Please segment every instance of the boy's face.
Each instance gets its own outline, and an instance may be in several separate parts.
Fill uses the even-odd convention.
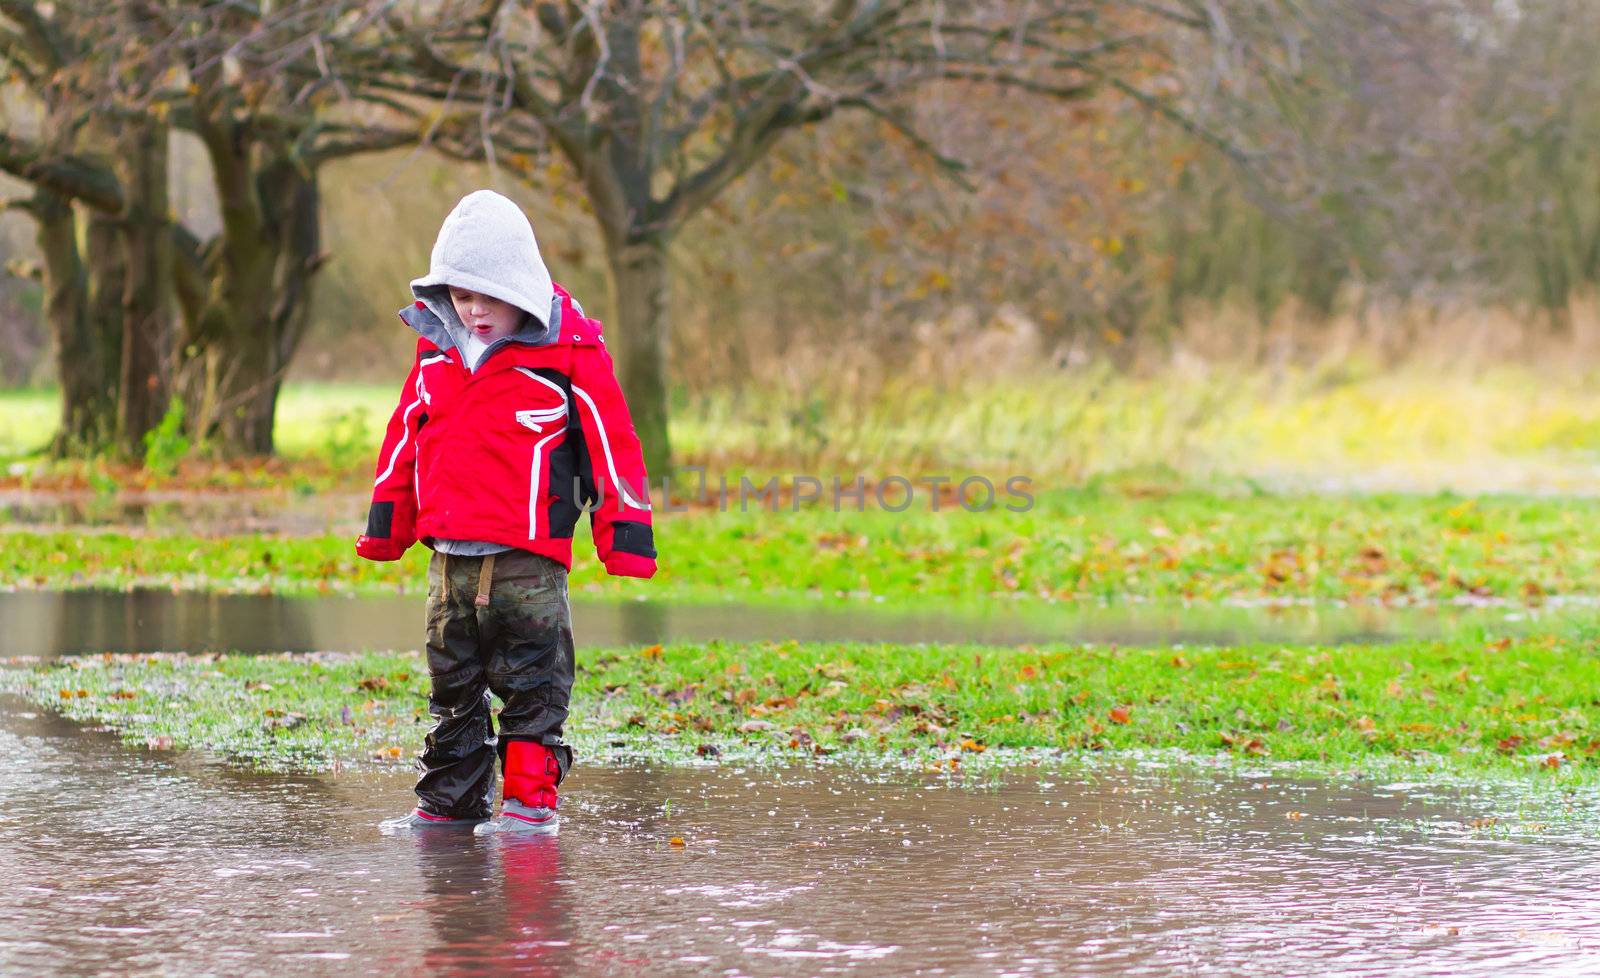
[[[486,343],[492,343],[514,333],[521,323],[523,312],[509,303],[465,289],[451,286],[449,292],[454,309],[462,322],[477,338]]]

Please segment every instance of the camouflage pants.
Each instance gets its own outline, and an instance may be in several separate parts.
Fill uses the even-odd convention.
[[[429,709],[435,720],[421,755],[416,790],[423,810],[450,817],[485,817],[490,814],[495,784],[497,754],[503,762],[505,742],[520,739],[544,743],[555,753],[563,777],[571,763],[572,751],[560,740],[574,680],[574,653],[566,569],[553,559],[520,549],[493,555],[492,580],[480,580],[485,558],[434,554],[428,569],[426,649],[431,682]],[[502,700],[498,738],[491,712],[490,693]],[[479,607],[475,600],[481,588],[488,591],[488,605]]]

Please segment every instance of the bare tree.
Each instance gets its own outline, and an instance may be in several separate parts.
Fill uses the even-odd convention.
[[[149,168],[160,164],[163,142],[137,124],[107,126],[108,116],[88,116],[84,105],[125,106],[149,85],[149,73],[125,62],[109,42],[118,30],[117,17],[102,11],[77,17],[66,25],[31,3],[6,0],[0,6],[6,29],[0,32],[0,56],[15,78],[41,99],[37,140],[22,139],[12,129],[0,134],[0,167],[30,182],[33,194],[11,204],[30,213],[36,221],[46,313],[56,341],[58,374],[63,391],[63,413],[55,445],[57,453],[100,450],[121,434],[124,445],[134,449],[165,406],[165,383],[153,353],[168,331],[159,324],[148,334],[130,333],[123,324],[130,311],[142,330],[150,330],[166,313],[163,282],[144,282],[127,269],[161,263],[161,250],[140,237],[149,233],[148,211],[124,193],[123,179],[131,175],[149,189]],[[75,200],[92,207],[80,245]],[[123,84],[107,92],[99,79],[115,70]],[[159,207],[157,221],[165,221],[165,207]],[[164,201],[164,178],[157,191]]]
[[[961,163],[945,157],[914,127],[900,100],[907,92],[934,83],[957,83],[1000,98],[1010,91],[1076,100],[1103,86],[1117,87],[1158,112],[1178,113],[1139,83],[1163,63],[1161,41],[1170,31],[1207,28],[1206,4],[1184,0],[1038,0],[1028,5],[979,0],[914,0],[763,3],[752,0],[570,0],[559,2],[448,0],[387,13],[397,45],[347,52],[368,90],[402,96],[427,95],[447,106],[430,133],[433,143],[459,155],[500,163],[538,184],[538,161],[547,150],[564,160],[581,186],[603,238],[618,323],[611,340],[652,472],[668,471],[666,338],[668,327],[669,248],[679,230],[765,155],[784,134],[850,110],[873,114],[960,180]]]
[[[1600,286],[1599,110],[1600,78],[1592,52],[1600,39],[1600,9],[1582,0],[1521,4],[1484,0],[1344,0],[1340,3],[1283,5],[1272,17],[1235,16],[1228,23],[1230,43],[1213,47],[1223,58],[1271,49],[1279,56],[1226,71],[1231,85],[1196,108],[1248,161],[1243,171],[1211,167],[1202,190],[1220,206],[1202,207],[1177,199],[1162,215],[1174,230],[1163,243],[1180,267],[1173,280],[1204,300],[1249,290],[1264,313],[1290,295],[1321,313],[1342,293],[1430,301],[1512,301],[1549,309],[1557,323],[1574,293]],[[1207,243],[1184,254],[1183,240]],[[1188,75],[1200,59],[1181,59]]]
[[[277,392],[304,330],[311,282],[322,262],[317,169],[332,159],[414,142],[417,130],[361,123],[323,46],[367,29],[371,20],[347,5],[300,0],[265,8],[209,0],[39,4],[0,0],[0,59],[40,102],[40,123],[32,136],[9,124],[0,135],[0,168],[31,183],[35,194],[20,204],[38,220],[47,316],[57,340],[64,405],[60,450],[100,448],[116,432],[127,455],[140,455],[144,433],[160,420],[170,389],[184,396],[192,431],[230,454],[270,453]],[[195,134],[205,149],[223,220],[220,232],[206,241],[172,220],[167,202],[168,142],[173,128]],[[89,225],[80,245],[79,217]]]
[[[214,431],[229,452],[267,455],[272,451],[274,413],[283,377],[304,335],[312,280],[327,257],[321,250],[319,169],[334,159],[415,142],[417,129],[356,123],[327,109],[344,101],[345,85],[324,47],[347,33],[360,33],[369,21],[350,6],[303,0],[273,9],[220,2],[197,3],[167,25],[189,36],[175,53],[187,85],[171,118],[199,137],[210,163],[222,220],[219,235],[207,242],[185,241],[186,280],[199,286],[186,290],[182,344],[187,360],[183,382],[200,431]]]

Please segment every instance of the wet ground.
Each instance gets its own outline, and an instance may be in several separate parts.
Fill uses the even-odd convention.
[[[406,778],[374,775],[315,778],[242,774],[195,755],[135,751],[9,699],[0,706],[0,875],[0,973],[195,974],[864,975],[1236,974],[1417,975],[1600,973],[1600,865],[1589,833],[1566,829],[1515,835],[1465,825],[1493,803],[1394,786],[1368,788],[1144,770],[1012,776],[990,785],[834,770],[579,768],[568,784],[560,839],[478,840],[466,834],[383,837],[374,823],[409,804]]]
[[[1336,644],[1434,637],[1477,625],[1500,634],[1548,627],[1566,614],[1593,614],[1592,603],[1570,609],[1554,605],[1541,610],[1501,607],[1442,606],[1403,608],[1316,605],[1250,606],[1132,603],[1021,610],[994,605],[986,613],[960,614],[875,608],[777,607],[737,604],[705,605],[644,601],[589,601],[574,598],[574,622],[580,647],[679,641],[755,641],[759,640],[1024,643],[1034,642],[1219,645],[1261,642]],[[295,597],[185,593],[156,590],[128,591],[0,592],[0,632],[6,636],[5,655],[46,657],[108,651],[359,651],[417,648],[422,634],[422,597]]]
[[[957,614],[943,604],[911,609],[683,604],[654,601],[585,601],[580,594],[573,602],[579,645],[649,644],[668,641],[757,640],[1022,643],[1081,643],[1228,645],[1254,642],[1335,644],[1370,643],[1441,636],[1478,626],[1501,634],[1538,629],[1574,615],[1594,617],[1595,597],[1551,598],[1541,608],[1472,603],[1400,607],[1325,603],[1269,604],[1114,602],[1009,609],[1001,601]],[[131,591],[0,592],[0,632],[7,636],[6,655],[43,657],[112,651],[354,651],[416,647],[421,629],[421,597],[300,597],[200,594],[151,589]],[[366,497],[328,493],[148,491],[116,493],[0,490],[0,526],[92,531],[97,527],[222,535],[246,533],[359,533],[366,510]]]
[[[113,494],[90,490],[56,491],[0,490],[0,526],[42,530],[112,528],[122,531],[177,532],[213,536],[259,533],[298,535],[338,532],[354,537],[364,525],[369,499],[358,495],[331,492],[297,493],[266,491],[120,490]]]

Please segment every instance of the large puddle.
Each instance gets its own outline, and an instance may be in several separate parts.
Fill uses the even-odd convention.
[[[1563,616],[1592,612],[1592,606],[1538,610],[1501,607],[1257,606],[1139,603],[1018,609],[992,603],[987,611],[964,614],[821,605],[780,607],[739,604],[679,604],[651,601],[600,602],[574,598],[574,625],[580,647],[683,641],[754,641],[758,640],[1023,643],[1115,643],[1131,645],[1220,645],[1256,642],[1338,644],[1434,637],[1472,626],[1504,633],[1548,627]],[[423,600],[420,596],[351,598],[224,595],[147,590],[126,591],[0,591],[0,654],[45,657],[109,651],[353,651],[418,647],[422,634]]]
[[[318,778],[241,774],[197,755],[144,753],[6,699],[0,712],[0,873],[0,971],[11,974],[518,974],[563,976],[742,975],[1373,974],[1444,975],[1600,972],[1600,861],[1583,835],[1515,837],[1464,827],[1477,802],[1413,796],[1403,785],[1372,789],[1148,771],[1012,776],[989,787],[827,768],[793,771],[579,767],[569,782],[560,839],[479,840],[465,834],[383,837],[374,823],[409,806],[408,779],[375,774]]]

